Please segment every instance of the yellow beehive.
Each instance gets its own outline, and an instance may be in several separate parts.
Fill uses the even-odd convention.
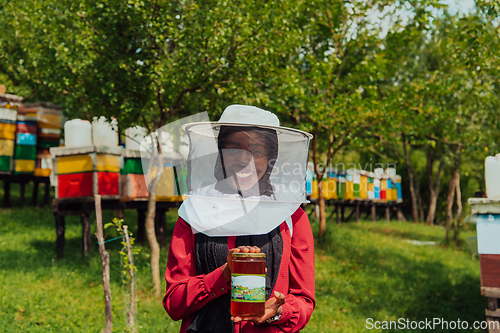
[[[353,172],[350,170],[349,169],[346,175],[345,190],[345,200],[354,200],[354,185]]]
[[[167,167],[162,170],[161,177],[156,190],[156,201],[183,201],[186,197],[182,195],[176,195],[175,180],[173,168]],[[158,167],[152,167],[151,170],[149,179],[150,183],[156,176]]]
[[[119,172],[120,170],[120,160],[119,156],[114,155],[102,154],[97,154],[96,157],[96,170],[98,171],[111,172]]]
[[[94,170],[92,158],[90,154],[83,154],[81,155],[77,155],[65,156],[57,157],[56,162],[56,170],[57,174],[65,174],[85,172],[90,172]]]
[[[0,156],[13,156],[14,152],[14,145],[15,141],[13,140],[0,139]]]
[[[326,180],[323,184],[324,184],[323,187],[325,195],[325,199],[336,199],[338,198],[337,191],[337,182],[334,173],[329,173],[329,174]]]
[[[19,160],[19,159],[14,161],[14,171],[17,173],[29,173],[34,172],[35,168],[35,160]]]
[[[312,188],[312,192],[311,197],[313,199],[318,199],[319,197],[319,192],[318,181],[315,179],[313,179],[311,183]]]
[[[360,199],[365,200],[369,199],[368,198],[368,173],[365,171],[361,171],[360,178]]]
[[[0,122],[0,139],[13,140],[15,140],[16,136],[15,137],[16,129],[16,124],[12,123],[8,123]]]

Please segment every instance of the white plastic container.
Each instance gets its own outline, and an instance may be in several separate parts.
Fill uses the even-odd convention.
[[[126,136],[125,142],[125,146],[127,150],[133,150],[140,151],[140,149],[141,143],[146,136],[147,134],[147,129],[143,127],[137,126],[133,127],[127,128],[125,132]]]
[[[112,118],[111,122],[107,122],[106,118],[102,115],[100,118],[94,117],[92,123],[92,139],[93,145],[98,146],[96,147],[103,146],[114,147],[118,146],[119,141],[118,134],[118,124],[116,119]]]
[[[496,154],[496,156],[490,156],[485,159],[485,175],[486,191],[488,199],[500,199],[500,154]]]
[[[65,142],[65,147],[75,147],[90,146],[92,145],[91,126],[90,122],[86,120],[76,119],[68,121],[64,124]]]

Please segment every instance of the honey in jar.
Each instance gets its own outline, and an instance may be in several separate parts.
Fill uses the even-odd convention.
[[[232,253],[231,290],[231,315],[240,317],[255,316],[260,316],[264,315],[265,309],[265,270],[266,266],[265,257],[265,253],[243,253]]]

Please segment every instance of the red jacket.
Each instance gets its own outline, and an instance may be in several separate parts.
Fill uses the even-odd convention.
[[[264,332],[298,332],[305,327],[309,320],[315,306],[314,253],[314,241],[308,217],[300,207],[292,216],[292,238],[288,226],[284,221],[280,226],[283,240],[283,253],[278,276],[273,291],[277,291],[286,295],[286,301],[283,307],[283,313],[280,319],[272,323],[255,326],[250,322],[242,322],[241,333]],[[207,305],[214,299],[230,291],[230,283],[225,283],[221,267],[208,274],[196,275],[194,252],[194,242],[195,238],[190,226],[183,220],[179,218],[174,229],[170,246],[165,277],[167,283],[165,295],[163,299],[163,306],[172,319],[176,321],[182,319],[181,333],[185,333],[197,310]],[[228,237],[229,249],[234,247],[236,237]],[[235,327],[235,333],[240,332],[238,323]]]

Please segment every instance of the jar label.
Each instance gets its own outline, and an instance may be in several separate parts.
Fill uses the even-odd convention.
[[[246,274],[232,274],[231,282],[232,286],[231,291],[231,301],[238,302],[265,302],[265,274],[254,274],[250,275]]]

